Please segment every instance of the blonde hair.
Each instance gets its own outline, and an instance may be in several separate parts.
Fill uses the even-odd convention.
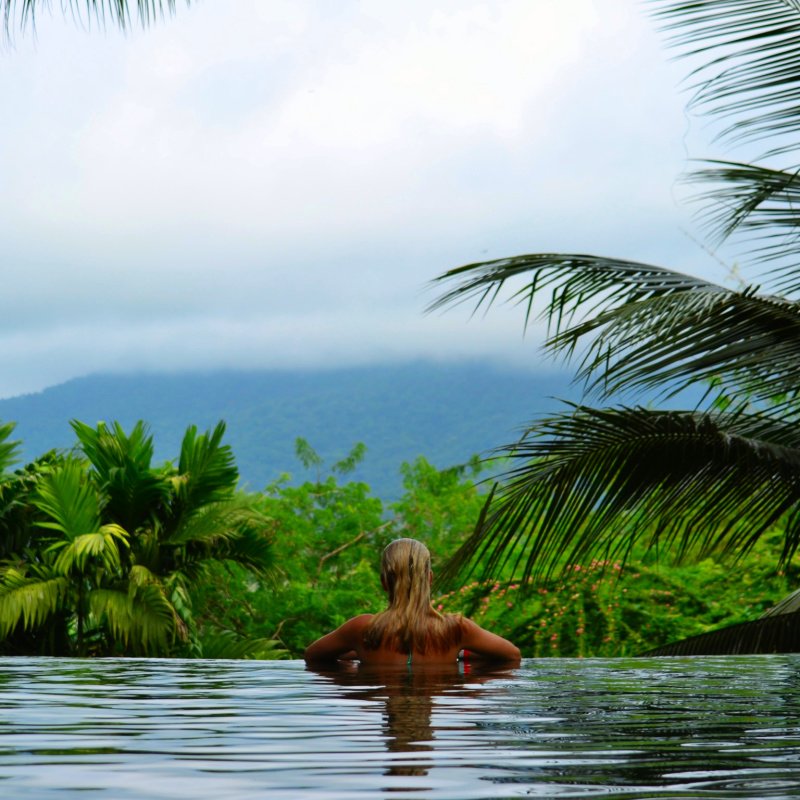
[[[453,614],[442,615],[432,607],[430,589],[431,559],[427,547],[419,541],[408,538],[401,538],[390,543],[383,551],[381,562],[381,579],[389,598],[389,607],[374,617],[364,634],[365,645],[371,649],[378,649],[382,646],[404,653],[442,652],[458,643],[461,632],[461,617]]]

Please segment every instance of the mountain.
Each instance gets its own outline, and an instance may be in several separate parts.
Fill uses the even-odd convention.
[[[554,397],[576,398],[567,375],[506,369],[479,363],[416,363],[399,365],[322,370],[219,371],[206,373],[105,375],[81,377],[38,393],[0,400],[0,420],[17,422],[15,437],[22,440],[23,459],[28,460],[52,448],[70,448],[75,442],[68,420],[78,419],[89,424],[117,420],[127,429],[139,418],[146,421],[154,435],[157,461],[176,457],[183,432],[192,423],[204,430],[223,418],[228,426],[226,440],[233,448],[245,487],[258,490],[288,471],[298,480],[307,478],[293,451],[296,437],[306,438],[328,464],[346,455],[358,441],[367,445],[366,458],[353,477],[367,481],[383,499],[395,499],[401,492],[400,464],[423,455],[440,469],[464,462],[474,455],[515,439],[524,423],[559,407]]]

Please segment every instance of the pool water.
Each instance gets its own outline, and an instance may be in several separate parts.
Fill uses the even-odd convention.
[[[739,657],[609,660],[528,660],[512,671],[463,670],[368,672],[352,669],[326,673],[310,671],[300,662],[142,660],[0,659],[0,798],[293,798],[445,798],[588,797],[599,795],[627,798],[800,798],[800,656],[748,656]]]

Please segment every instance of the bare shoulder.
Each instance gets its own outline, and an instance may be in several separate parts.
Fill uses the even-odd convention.
[[[375,616],[374,614],[362,614],[350,619],[341,626],[341,630],[346,628],[352,633],[357,634],[364,631],[369,625],[371,623]]]
[[[485,629],[469,618],[461,617],[462,647],[483,657],[488,659],[515,662],[519,662],[521,654],[518,648],[510,641]]]
[[[307,647],[304,654],[305,660],[309,662],[332,660],[359,647],[365,630],[372,620],[374,615],[370,614],[362,614],[347,621],[338,628],[317,640]]]

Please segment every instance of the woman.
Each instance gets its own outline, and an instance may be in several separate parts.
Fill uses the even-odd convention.
[[[381,583],[389,598],[389,607],[377,615],[365,614],[352,618],[337,629],[309,645],[305,652],[305,660],[309,663],[328,662],[343,658],[357,658],[362,664],[397,665],[454,663],[461,650],[469,651],[470,658],[519,663],[521,651],[511,642],[482,628],[474,622],[460,615],[442,615],[432,607],[430,593],[432,578],[429,550],[415,539],[403,538],[390,543],[383,552],[381,564]]]

